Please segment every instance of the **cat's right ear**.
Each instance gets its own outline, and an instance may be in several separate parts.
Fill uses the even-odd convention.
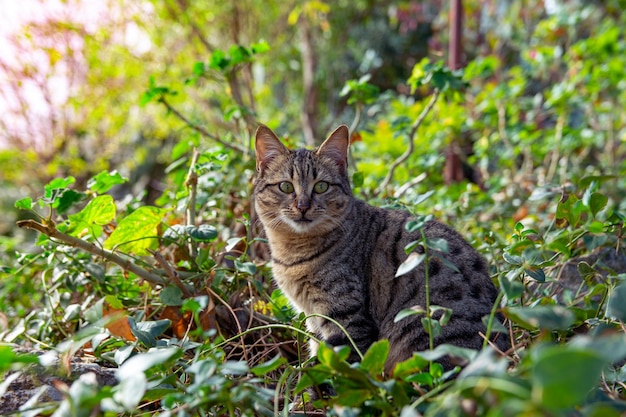
[[[266,168],[270,161],[277,157],[285,154],[289,152],[288,150],[281,142],[271,129],[264,125],[260,125],[257,129],[255,136],[256,164],[257,172],[262,172],[262,170]]]

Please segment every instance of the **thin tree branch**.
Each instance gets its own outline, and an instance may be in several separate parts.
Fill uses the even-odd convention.
[[[158,101],[165,105],[169,112],[173,114],[182,121],[188,126],[202,135],[207,138],[217,142],[226,147],[230,149],[240,153],[247,154],[248,150],[241,147],[237,145],[229,143],[223,140],[219,137],[211,133],[203,127],[196,124],[192,122],[183,115],[168,102],[164,97],[160,97]]]
[[[193,295],[189,289],[184,285],[179,276],[176,270],[166,260],[161,253],[154,251],[150,251],[156,260],[159,265],[163,268],[170,280],[177,287],[181,290],[185,298],[191,298]]]
[[[153,274],[146,270],[136,265],[128,259],[125,259],[113,252],[100,247],[94,244],[78,238],[62,233],[56,228],[54,223],[50,222],[43,224],[31,219],[27,220],[22,220],[17,222],[18,227],[35,230],[51,238],[59,241],[68,246],[79,248],[93,255],[101,257],[122,267],[123,269],[133,273],[143,279],[153,284],[162,285],[167,285],[166,281],[163,277]]]
[[[412,125],[410,134],[409,135],[409,146],[405,152],[392,163],[387,175],[379,187],[375,190],[374,195],[378,195],[384,191],[391,181],[397,167],[407,160],[414,150],[414,138],[418,129],[430,111],[431,111],[439,96],[440,90],[435,89],[430,100],[419,116]]]

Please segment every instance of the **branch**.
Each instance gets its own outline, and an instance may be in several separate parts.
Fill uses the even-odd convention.
[[[143,279],[153,284],[166,286],[167,284],[163,277],[151,273],[144,269],[139,267],[127,259],[121,257],[113,252],[102,248],[84,240],[65,234],[59,231],[52,222],[44,224],[39,223],[34,220],[30,219],[28,220],[22,220],[17,222],[18,227],[35,230],[49,237],[57,240],[68,246],[75,247],[83,250],[96,256],[99,256],[122,267],[123,269],[133,273]]]
[[[431,111],[439,96],[440,90],[435,89],[431,98],[427,105],[413,124],[409,136],[409,147],[403,154],[394,161],[387,175],[379,187],[375,190],[374,195],[377,195],[383,192],[386,187],[388,186],[392,179],[395,171],[403,162],[407,160],[414,150],[414,138],[417,131],[427,115]]]
[[[158,101],[165,105],[169,112],[173,114],[191,128],[199,133],[205,137],[217,142],[226,147],[232,150],[245,154],[247,154],[248,150],[234,144],[229,143],[223,140],[219,137],[211,133],[203,127],[192,122],[183,115],[170,104],[164,97],[160,97]]]

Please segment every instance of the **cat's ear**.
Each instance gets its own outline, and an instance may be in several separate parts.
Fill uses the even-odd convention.
[[[256,164],[257,171],[260,172],[267,166],[269,162],[278,156],[286,154],[289,152],[288,150],[281,142],[271,129],[264,125],[260,125],[257,129],[255,136]]]
[[[316,151],[317,155],[323,155],[335,161],[341,169],[343,173],[347,172],[348,158],[348,150],[350,143],[349,130],[346,125],[341,125],[334,130]]]

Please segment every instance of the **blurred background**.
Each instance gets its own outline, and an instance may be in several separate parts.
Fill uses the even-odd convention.
[[[151,205],[167,190],[166,167],[193,147],[226,149],[210,136],[250,150],[250,136],[258,122],[266,123],[294,144],[314,145],[339,123],[351,124],[360,110],[354,147],[359,171],[364,172],[363,196],[380,181],[392,160],[405,150],[406,142],[397,138],[398,126],[419,114],[427,88],[411,93],[406,81],[422,58],[448,63],[450,19],[449,1],[309,1],[81,0],[0,0],[0,68],[0,232],[6,249],[16,236],[14,200],[39,194],[43,185],[55,177],[75,176],[78,188],[101,170],[117,170],[130,180],[116,196],[130,195]],[[495,195],[510,185],[529,196],[536,185],[559,184],[590,174],[622,174],[626,133],[626,70],[624,1],[530,0],[467,0],[462,3],[461,61],[467,86],[462,96],[441,101],[420,131],[416,151],[396,174],[399,182],[427,173],[426,189],[455,178],[472,180]],[[357,106],[348,103],[348,81],[371,84],[373,97]],[[448,151],[458,154],[465,173],[460,175],[443,172]]]

